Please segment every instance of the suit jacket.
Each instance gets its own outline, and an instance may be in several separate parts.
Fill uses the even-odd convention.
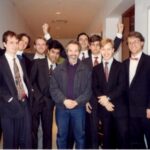
[[[78,103],[78,106],[76,107],[80,107],[85,106],[85,103],[90,99],[91,93],[91,72],[89,68],[82,62],[79,60],[77,68],[74,79],[74,84],[73,91],[75,99]],[[66,87],[67,89],[67,66],[68,60],[65,60],[62,64],[58,65],[55,70],[54,70],[51,78],[50,79],[50,90],[52,97],[55,102],[57,106],[63,107],[65,108],[64,104],[63,103],[64,99],[66,99],[67,92]]]
[[[35,110],[33,111],[38,112],[39,110],[40,105],[45,106],[46,106],[46,103],[52,103],[52,107],[54,105],[54,101],[53,103],[49,90],[49,85],[50,81],[49,83],[50,78],[49,73],[48,61],[47,58],[43,58],[45,59],[40,59],[34,60],[34,61],[31,71],[30,78],[31,84],[32,84],[35,91],[35,99],[34,99],[35,101],[33,102],[33,106]]]
[[[5,53],[5,49],[1,49],[0,47],[0,56],[1,56]]]
[[[18,96],[17,91],[13,77],[7,60],[5,56],[6,55],[4,55],[0,57],[0,91],[0,113],[2,117],[6,117],[15,118],[22,117],[24,114],[24,110],[21,104],[18,99],[17,94]],[[32,92],[32,88],[29,82],[26,71],[24,64],[20,59],[20,64],[21,64],[24,76],[24,81],[26,84],[28,90],[29,96],[29,97],[27,102],[29,106],[30,104],[30,97]],[[12,96],[13,98],[13,99],[10,103],[9,100]]]
[[[127,101],[124,97],[125,87],[125,82],[124,71],[121,63],[117,61],[114,59],[111,66],[109,74],[108,83],[106,80],[104,70],[103,63],[100,64],[95,67],[94,66],[92,78],[92,84],[93,92],[97,98],[99,96],[105,95],[109,97],[110,97],[110,101],[115,105],[115,110],[113,113],[114,115],[119,117],[120,116],[126,116],[127,114]],[[109,115],[110,111],[109,113],[104,107],[99,104],[102,115],[106,116]]]
[[[147,55],[146,55],[143,53],[140,58],[139,63],[137,67],[136,73],[130,85],[129,84],[129,67],[130,59],[125,60],[124,63],[125,70],[126,82],[126,91],[127,97],[129,101],[129,112],[131,117],[146,117],[146,109],[149,108],[150,110],[150,57]]]

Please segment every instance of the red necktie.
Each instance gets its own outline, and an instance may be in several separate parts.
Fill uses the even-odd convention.
[[[108,62],[105,62],[104,70],[105,74],[106,81],[108,81],[109,75]]]
[[[94,59],[94,66],[98,65],[99,64],[98,59],[98,57],[94,57],[95,61]]]

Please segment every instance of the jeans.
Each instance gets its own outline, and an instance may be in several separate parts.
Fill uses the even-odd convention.
[[[69,127],[69,121],[71,126],[72,127],[75,140],[75,148],[78,149],[84,149],[85,131],[85,107],[81,107],[72,109],[65,109],[60,107],[56,107],[56,122],[58,130],[57,137],[57,147],[60,149],[67,149],[67,139]]]

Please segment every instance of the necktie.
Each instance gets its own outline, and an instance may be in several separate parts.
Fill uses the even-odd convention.
[[[53,69],[53,65],[51,64],[49,68],[49,76],[53,75],[52,74]]]
[[[109,73],[108,66],[108,62],[105,62],[105,66],[104,69],[106,81],[108,81]]]
[[[95,66],[99,64],[98,59],[98,57],[94,57],[94,66]]]
[[[18,94],[18,99],[24,101],[24,99],[26,96],[23,85],[20,74],[19,69],[16,62],[16,59],[15,58],[13,59],[14,63],[14,68],[15,82]]]
[[[85,54],[83,52],[82,54],[82,60],[86,59],[85,58]]]

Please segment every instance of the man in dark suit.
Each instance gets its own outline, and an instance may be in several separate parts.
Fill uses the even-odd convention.
[[[144,38],[141,33],[137,32],[130,32],[127,38],[127,42],[129,49],[131,53],[131,57],[128,59],[124,61],[125,72],[127,84],[127,96],[129,103],[129,112],[130,142],[130,148],[135,149],[144,149],[146,146],[144,139],[144,134],[147,144],[148,148],[150,148],[150,57],[142,52],[142,51],[144,44]]]
[[[114,59],[113,57],[114,51],[114,44],[112,40],[110,39],[105,39],[101,41],[101,54],[103,58],[103,62],[95,67],[94,66],[92,81],[93,92],[97,99],[99,104],[99,113],[102,123],[104,136],[103,134],[103,144],[102,148],[106,149],[119,148],[128,148],[127,145],[128,122],[127,119],[127,103],[124,98],[125,86],[125,82],[124,73],[122,68],[122,64]]]
[[[97,117],[97,101],[94,96],[92,96],[89,103],[86,104],[86,108],[87,112],[86,117],[86,137],[85,144],[86,148],[93,148],[97,149],[101,144],[102,146],[102,137],[103,133],[102,132],[102,128],[100,120]],[[89,46],[91,53],[89,57],[89,58],[84,59],[83,62],[85,62],[90,68],[92,70],[94,66],[99,65],[97,64],[101,63],[102,57],[100,51],[100,45],[101,37],[98,35],[92,35],[89,39]],[[119,47],[122,40],[120,37],[119,39],[116,35],[114,42],[114,47],[116,52],[118,48]],[[123,30],[123,24],[118,24],[118,34],[122,34]],[[100,136],[97,135],[99,134]],[[99,128],[99,132],[98,130]]]
[[[43,134],[43,148],[46,149],[52,149],[52,127],[53,117],[54,101],[53,101],[49,92],[49,80],[51,76],[52,70],[55,69],[56,65],[56,63],[60,55],[61,49],[61,45],[58,41],[54,40],[53,41],[49,46],[50,49],[48,49],[47,57],[44,59],[36,59],[31,70],[31,75],[30,79],[33,86],[35,90],[36,94],[35,93],[36,98],[34,99],[36,99],[33,103],[33,111],[32,118],[33,138],[33,148],[37,148],[38,139],[37,137],[37,133],[39,125],[40,119],[41,119],[42,128]],[[45,49],[46,47],[46,41],[44,40],[42,41],[45,41]]]
[[[21,34],[17,35],[19,41],[18,42],[18,47],[17,56],[24,61],[28,76],[29,76],[31,68],[31,63],[32,65],[31,60],[32,62],[31,56],[32,58],[32,54],[26,53],[25,50],[29,48],[30,48],[30,42],[31,40],[29,36],[25,33],[19,33]]]
[[[29,99],[30,99],[31,94],[32,90],[29,82],[24,64],[21,60],[16,57],[16,54],[18,46],[18,41],[17,37],[15,33],[11,31],[6,31],[3,35],[3,43],[6,50],[5,54],[0,58],[0,91],[0,107],[1,123],[3,134],[3,148],[18,149],[31,148],[31,121],[29,109],[30,103]]]

